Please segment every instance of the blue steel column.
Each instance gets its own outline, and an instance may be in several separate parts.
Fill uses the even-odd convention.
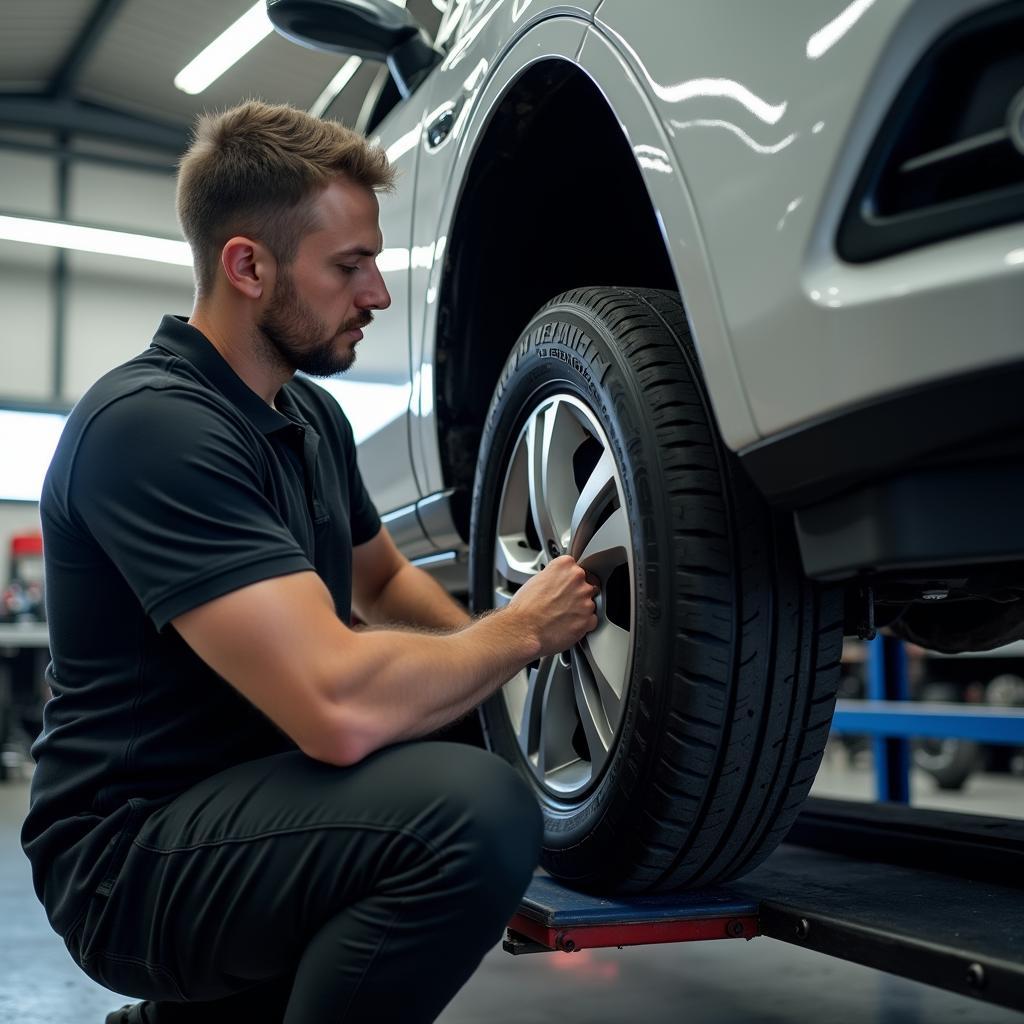
[[[904,701],[909,698],[909,691],[906,654],[902,641],[891,637],[880,635],[870,642],[867,670],[868,698],[874,700],[891,700]],[[909,741],[905,738],[888,738],[875,736],[872,740],[876,775],[876,799],[885,802],[910,803],[909,771],[910,767]]]

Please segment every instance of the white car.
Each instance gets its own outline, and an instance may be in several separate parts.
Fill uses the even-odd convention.
[[[394,302],[338,387],[361,440],[359,461],[372,494],[405,552],[468,593],[477,612],[502,604],[552,557],[568,551],[602,581],[598,628],[573,649],[524,670],[482,709],[487,742],[531,779],[546,819],[544,867],[580,887],[643,892],[736,877],[762,861],[786,834],[810,788],[830,726],[843,633],[869,635],[875,623],[940,650],[983,649],[1024,635],[1024,444],[1024,3],[986,0],[456,0],[433,42],[390,0],[269,0],[269,15],[283,34],[306,44],[387,61],[356,125],[379,137],[401,174],[397,195],[382,202],[383,268]]]

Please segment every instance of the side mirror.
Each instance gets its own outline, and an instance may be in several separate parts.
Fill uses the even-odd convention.
[[[407,98],[443,56],[432,46],[426,34],[404,8],[387,0],[267,0],[267,14],[277,32],[292,41],[313,49],[338,52],[386,62],[402,98]]]

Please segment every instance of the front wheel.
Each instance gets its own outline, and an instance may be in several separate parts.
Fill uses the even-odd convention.
[[[718,437],[679,297],[650,289],[588,288],[562,294],[539,311],[522,334],[502,373],[485,423],[474,489],[471,532],[471,589],[476,611],[501,606],[552,558],[568,552],[601,581],[598,627],[571,650],[528,666],[483,707],[488,744],[528,778],[544,811],[544,867],[554,876],[581,887],[633,891],[673,889],[740,875],[760,863],[785,836],[808,792],[824,748],[838,685],[842,627],[841,596],[804,580],[788,523],[774,517]]]

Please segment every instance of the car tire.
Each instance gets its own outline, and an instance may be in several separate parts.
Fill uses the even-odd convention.
[[[980,760],[980,747],[973,741],[956,738],[945,738],[923,739],[916,742],[913,749],[913,757],[914,765],[928,774],[934,779],[939,789],[950,791],[957,791],[963,788],[968,778],[977,770]]]
[[[772,514],[718,434],[679,296],[659,290],[592,287],[566,292],[545,305],[527,325],[503,369],[484,425],[472,502],[470,553],[471,598],[476,612],[506,604],[520,585],[558,553],[569,552],[602,581],[598,628],[568,653],[532,664],[482,707],[487,743],[530,781],[545,815],[543,867],[574,887],[605,891],[665,891],[739,876],[763,861],[789,830],[810,788],[825,746],[839,680],[843,614],[841,592],[805,580],[787,516]]]
[[[939,789],[953,791],[961,790],[970,776],[978,769],[981,759],[981,748],[976,742],[952,737],[918,739],[913,745],[913,765],[933,777]],[[947,682],[933,681],[925,684],[920,692],[920,699],[927,702],[964,703],[964,688]]]

